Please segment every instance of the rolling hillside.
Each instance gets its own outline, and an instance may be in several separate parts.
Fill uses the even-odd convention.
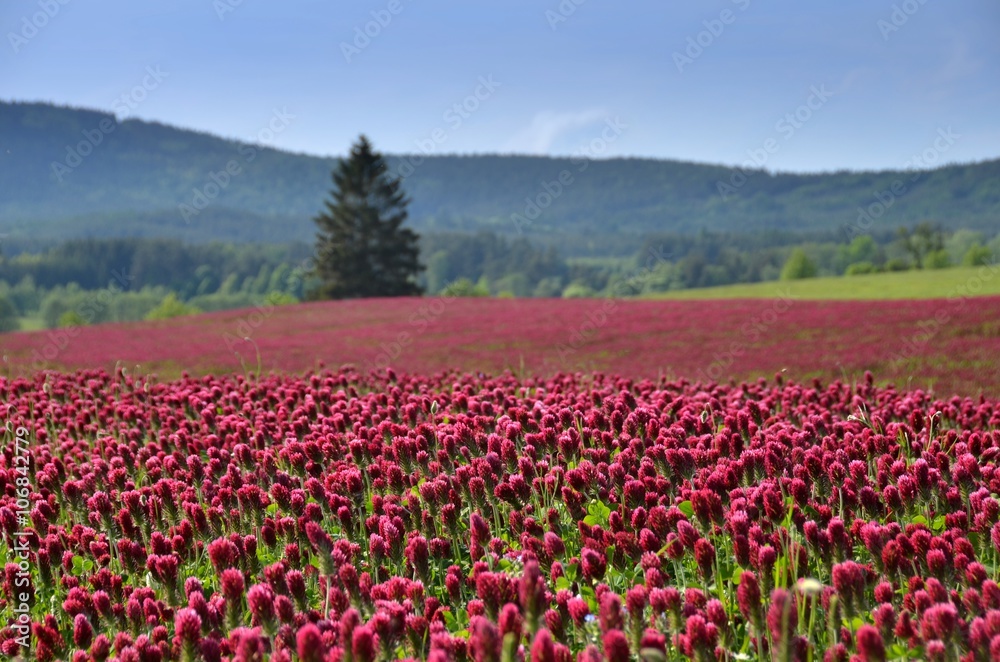
[[[530,215],[529,201],[538,202],[540,215],[520,229],[533,240],[561,243],[577,254],[609,252],[624,239],[659,232],[693,233],[702,230],[778,230],[839,233],[858,218],[858,207],[876,204],[875,192],[890,190],[895,181],[905,187],[884,215],[874,220],[872,230],[884,231],[930,218],[949,228],[993,229],[1000,218],[1000,160],[921,172],[846,172],[804,175],[750,171],[745,184],[723,199],[718,183],[731,181],[734,170],[717,166],[661,160],[619,159],[584,162],[563,158],[487,155],[427,157],[405,181],[414,228],[425,231],[468,231],[488,229],[513,235],[517,230],[511,214]],[[117,124],[112,114],[43,104],[0,102],[0,232],[23,238],[89,236],[170,236],[192,241],[311,241],[315,230],[310,218],[322,206],[335,160],[241,144],[202,133],[131,119]],[[546,183],[557,181],[563,172],[566,183],[547,205]],[[389,157],[394,174],[410,156]]]

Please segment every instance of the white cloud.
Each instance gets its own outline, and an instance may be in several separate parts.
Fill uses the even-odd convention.
[[[563,134],[604,120],[609,114],[605,109],[595,108],[576,112],[564,112],[542,111],[535,114],[529,126],[517,133],[508,143],[506,149],[513,152],[520,153],[546,155],[550,153],[555,143]]]

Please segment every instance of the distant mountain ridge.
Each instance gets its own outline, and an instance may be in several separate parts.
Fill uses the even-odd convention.
[[[626,158],[585,162],[578,159],[496,155],[411,157],[387,155],[391,172],[420,160],[403,184],[411,200],[411,224],[419,231],[495,231],[555,244],[570,239],[599,248],[618,239],[664,232],[696,233],[702,230],[744,232],[765,230],[851,233],[849,228],[883,230],[930,219],[948,228],[995,229],[1000,222],[1000,159],[923,171],[840,172],[825,174],[779,174],[676,161]],[[119,122],[109,113],[37,103],[0,102],[0,232],[19,237],[142,236],[178,237],[190,241],[312,241],[316,229],[311,220],[328,194],[334,159],[287,152],[151,122],[129,119]]]

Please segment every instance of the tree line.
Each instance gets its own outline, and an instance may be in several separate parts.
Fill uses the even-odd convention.
[[[917,267],[914,259],[894,234],[857,237],[850,242],[830,237],[771,236],[718,233],[650,235],[633,255],[620,258],[566,258],[553,246],[536,245],[525,238],[512,239],[491,232],[423,234],[419,240],[420,257],[426,267],[417,281],[429,295],[448,291],[466,296],[569,297],[652,293],[678,289],[824,275],[848,275]],[[133,239],[74,240],[13,255],[0,256],[0,319],[33,321],[25,327],[144,319],[171,295],[188,309],[168,306],[163,313],[217,310],[252,306],[269,296],[283,295],[280,300],[290,302],[306,299],[311,286],[309,246],[187,245],[175,240]],[[965,230],[941,235],[942,248],[921,256],[922,268],[982,264],[1000,256],[1000,239]],[[632,277],[642,271],[641,282]]]

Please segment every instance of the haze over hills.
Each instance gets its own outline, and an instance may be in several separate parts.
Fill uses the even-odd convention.
[[[664,160],[628,159],[591,160],[520,156],[388,155],[391,173],[406,175],[403,186],[411,198],[411,224],[419,231],[474,231],[485,229],[504,234],[522,233],[534,241],[572,245],[571,252],[599,254],[618,239],[660,233],[791,231],[835,233],[858,221],[858,207],[872,208],[866,229],[883,232],[929,219],[947,228],[994,229],[1000,219],[1000,160],[921,171],[842,172],[823,174],[772,174],[762,170],[739,171],[728,167]],[[316,228],[311,220],[328,194],[334,159],[280,151],[174,127],[132,119],[117,122],[113,114],[44,104],[1,102],[0,107],[0,231],[21,238],[156,236],[192,241],[312,242]],[[283,113],[277,108],[271,126],[280,131]]]

